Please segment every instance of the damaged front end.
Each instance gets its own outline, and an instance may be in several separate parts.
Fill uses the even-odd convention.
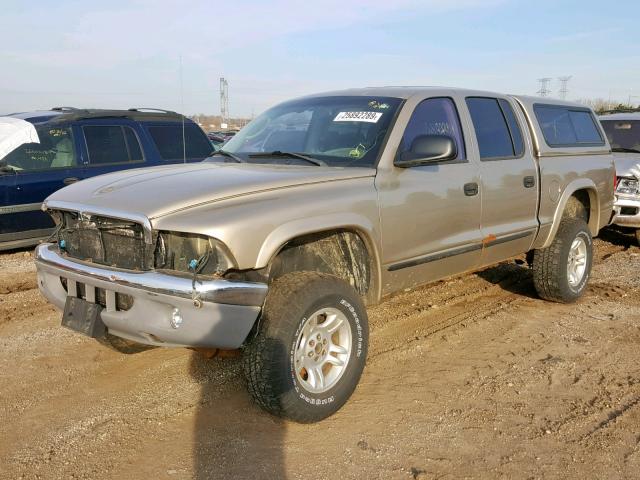
[[[179,232],[153,231],[145,218],[127,218],[122,214],[111,215],[106,211],[87,212],[80,209],[58,208],[49,204],[48,209],[58,224],[55,244],[45,243],[36,248],[36,261],[40,291],[55,305],[67,311],[69,305],[76,305],[74,312],[89,311],[97,306],[100,318],[109,334],[148,345],[230,349],[238,348],[244,341],[260,313],[267,291],[266,283],[226,279],[223,274],[234,267],[235,262],[227,248],[217,240],[203,235]]]
[[[212,238],[202,235],[182,232],[152,231],[149,243],[142,225],[135,222],[93,214],[68,211],[50,211],[59,226],[56,232],[58,246],[68,256],[80,260],[121,269],[140,271],[158,270],[183,274],[194,274],[206,276],[220,276],[233,267],[234,263],[230,253],[222,243]]]

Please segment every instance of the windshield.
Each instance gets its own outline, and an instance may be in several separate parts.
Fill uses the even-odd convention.
[[[330,166],[353,166],[370,167],[375,165],[383,141],[402,100],[398,98],[353,96],[309,97],[308,98],[286,102],[268,110],[251,122],[224,145],[223,150],[244,161],[259,163],[273,162],[303,164],[313,164],[295,156],[282,154],[295,153],[318,160]]]
[[[0,167],[9,168],[16,171],[29,170],[45,170],[55,168],[71,167],[76,165],[76,157],[73,146],[73,140],[71,128],[56,126],[37,126],[36,129],[41,143],[27,143],[20,146],[4,157],[0,159]]]
[[[615,120],[601,120],[604,130],[613,149],[635,150],[640,152],[640,120],[625,121]]]

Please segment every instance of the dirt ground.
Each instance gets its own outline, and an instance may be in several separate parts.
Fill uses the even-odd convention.
[[[536,298],[529,270],[513,262],[401,294],[370,310],[371,352],[361,383],[349,403],[334,416],[319,424],[301,425],[278,420],[255,407],[247,395],[237,359],[207,359],[185,349],[157,349],[127,357],[60,327],[60,313],[47,305],[36,289],[34,268],[28,251],[0,256],[0,478],[165,479],[312,479],[607,478],[640,478],[640,248],[625,234],[609,231],[596,241],[596,260],[588,293],[575,305],[550,304]]]

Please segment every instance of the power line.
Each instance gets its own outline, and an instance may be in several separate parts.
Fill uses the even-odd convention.
[[[559,93],[561,99],[564,100],[566,99],[568,93],[568,89],[567,85],[572,76],[562,76],[557,78],[560,82],[560,86]]]
[[[546,97],[552,92],[549,88],[549,82],[553,79],[549,77],[544,77],[546,78],[541,78],[537,80],[540,84],[540,89],[536,93],[542,97]]]

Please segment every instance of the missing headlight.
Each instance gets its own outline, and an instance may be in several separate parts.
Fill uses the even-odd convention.
[[[230,256],[222,244],[216,240],[207,236],[187,233],[159,231],[154,254],[155,268],[173,270],[181,272],[192,272],[189,266],[191,262],[204,259],[198,267],[199,274],[208,275],[222,274],[233,266]]]

